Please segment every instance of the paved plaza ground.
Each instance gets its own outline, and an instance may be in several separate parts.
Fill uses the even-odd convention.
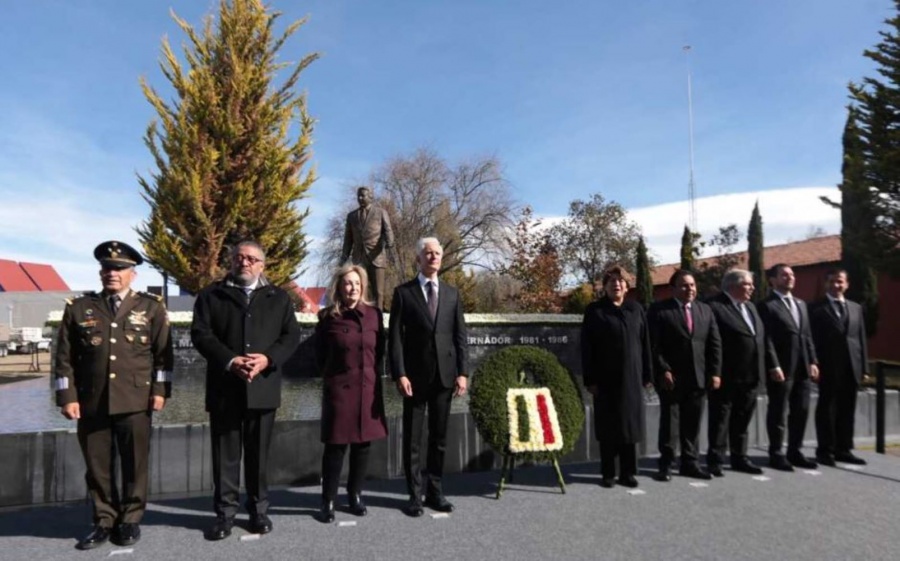
[[[369,515],[361,519],[340,511],[336,524],[322,525],[312,517],[319,504],[318,487],[284,488],[273,492],[271,514],[275,527],[272,534],[249,540],[244,516],[232,536],[221,542],[206,542],[201,534],[212,520],[209,496],[152,502],[143,522],[143,539],[130,549],[107,545],[87,553],[74,550],[77,537],[89,531],[89,507],[85,504],[0,511],[0,560],[142,559],[195,561],[233,559],[322,560],[326,559],[419,560],[663,559],[778,560],[784,559],[847,560],[894,560],[900,558],[900,457],[861,452],[870,463],[858,472],[844,465],[807,472],[784,473],[766,469],[763,479],[726,470],[726,477],[705,484],[676,476],[671,483],[658,483],[649,477],[656,469],[652,458],[641,461],[640,494],[626,488],[604,489],[599,486],[598,463],[563,466],[569,492],[561,495],[550,467],[540,466],[516,470],[515,481],[498,501],[494,499],[498,474],[494,472],[448,475],[445,490],[458,509],[448,517],[409,519],[400,510],[406,499],[402,480],[371,481],[367,495]],[[762,451],[755,451],[754,460],[763,463]]]

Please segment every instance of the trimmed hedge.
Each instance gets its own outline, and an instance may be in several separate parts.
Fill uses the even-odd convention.
[[[536,347],[526,346],[510,346],[487,357],[476,371],[473,377],[469,404],[469,408],[481,436],[497,453],[508,454],[509,437],[507,398],[507,390],[511,388],[529,388],[546,387],[550,389],[563,439],[563,449],[553,452],[532,452],[516,454],[516,457],[529,461],[548,461],[571,452],[583,429],[585,417],[583,403],[577,387],[568,371],[551,352]],[[528,372],[535,383],[520,382],[522,371]]]

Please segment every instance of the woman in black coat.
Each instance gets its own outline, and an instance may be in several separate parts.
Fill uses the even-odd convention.
[[[382,312],[364,300],[367,288],[367,277],[364,269],[356,265],[347,265],[336,272],[329,291],[331,305],[319,312],[319,322],[316,328],[316,350],[317,366],[323,378],[322,429],[321,439],[325,446],[322,462],[323,481],[320,520],[327,523],[334,521],[334,501],[337,493],[343,460],[348,444],[350,448],[350,467],[347,487],[350,513],[363,517],[368,511],[360,496],[365,477],[371,441],[387,437],[387,433],[382,394],[381,379],[385,339]]]
[[[608,488],[614,486],[616,473],[615,460],[619,457],[620,469],[618,483],[630,487],[637,487],[637,455],[636,444],[642,440],[644,429],[644,403],[643,388],[650,385],[652,368],[649,333],[644,310],[638,303],[624,299],[629,286],[630,275],[619,265],[606,270],[602,277],[603,297],[589,305],[584,316],[581,339],[584,386],[594,397],[595,432],[600,445],[602,486]]]

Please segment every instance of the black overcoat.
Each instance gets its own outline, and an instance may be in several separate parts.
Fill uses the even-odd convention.
[[[382,312],[376,308],[360,303],[355,309],[343,311],[337,318],[329,313],[322,313],[316,328],[316,358],[318,370],[323,379],[321,442],[332,444],[342,444],[366,442],[386,437],[387,431],[383,401],[381,376],[383,369],[385,338]]]
[[[274,409],[280,406],[282,373],[284,365],[299,344],[300,329],[290,299],[285,291],[275,286],[267,284],[256,289],[249,302],[241,289],[222,280],[203,289],[198,295],[195,303],[191,334],[193,345],[207,361],[206,394],[206,411],[242,411],[246,409]],[[269,367],[250,383],[229,372],[226,368],[233,358],[251,353],[265,354],[270,361]]]
[[[643,308],[635,302],[627,300],[617,307],[607,296],[589,305],[583,319],[581,340],[583,377],[585,386],[595,386],[599,389],[594,399],[595,431],[598,439],[621,443],[635,443],[643,440],[644,428],[644,396],[643,387],[652,381],[651,347],[648,328]]]

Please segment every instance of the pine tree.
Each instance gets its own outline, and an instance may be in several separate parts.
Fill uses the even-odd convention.
[[[161,272],[166,272],[182,287],[192,292],[221,277],[228,268],[228,252],[241,239],[254,239],[267,250],[266,276],[277,285],[288,281],[307,255],[307,239],[302,229],[309,211],[296,208],[315,179],[314,169],[303,171],[309,162],[314,120],[307,114],[306,97],[294,92],[302,71],[319,56],[311,53],[295,64],[276,61],[284,43],[305,23],[305,19],[294,22],[278,37],[273,29],[280,14],[269,10],[260,0],[220,0],[217,22],[209,15],[201,33],[173,13],[172,17],[188,38],[183,54],[186,65],[181,64],[167,41],[163,39],[161,69],[176,92],[170,104],[142,78],[143,92],[158,114],[148,127],[144,139],[159,170],[138,179],[150,208],[150,216],[137,230],[150,263]],[[284,82],[275,84],[277,70],[293,67]]]
[[[843,136],[842,183],[838,186],[841,192],[841,203],[836,203],[824,197],[823,201],[841,211],[841,265],[847,271],[850,283],[847,295],[849,299],[859,302],[863,306],[867,333],[871,337],[876,332],[879,313],[878,299],[877,273],[871,264],[873,260],[871,254],[873,244],[871,226],[875,220],[866,183],[864,147],[858,122],[859,111],[850,105]]]
[[[865,77],[860,84],[849,84],[850,92],[855,108],[856,133],[859,143],[857,149],[861,159],[859,172],[867,192],[860,191],[861,198],[872,210],[872,223],[862,226],[872,231],[868,241],[868,253],[877,269],[900,275],[900,160],[897,156],[900,151],[900,0],[894,0],[896,15],[884,21],[889,30],[879,32],[881,40],[874,48],[865,51],[864,55],[876,64],[879,78]]]
[[[767,295],[767,281],[765,272],[764,261],[763,224],[759,210],[758,201],[754,206],[748,228],[747,238],[748,240],[748,270],[753,273],[756,286],[753,296],[753,301],[758,302],[764,299]]]
[[[643,236],[640,236],[636,252],[635,279],[638,301],[644,305],[645,309],[649,307],[652,303],[654,299],[652,278],[648,251]]]

